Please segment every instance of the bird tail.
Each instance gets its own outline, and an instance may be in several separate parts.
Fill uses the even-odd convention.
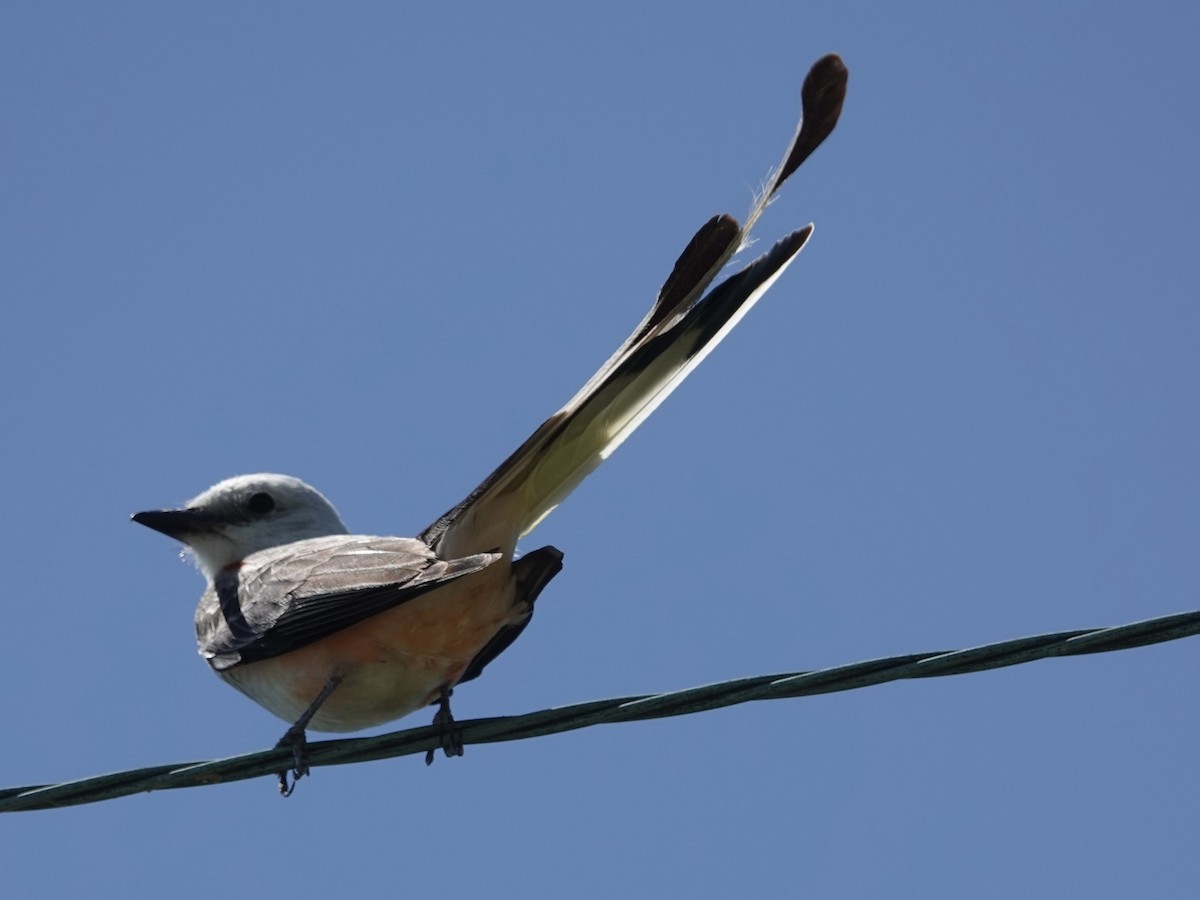
[[[624,343],[570,401],[546,421],[469,496],[427,528],[420,537],[446,557],[497,549],[510,553],[517,540],[529,532],[629,436],[729,332],[772,285],[805,245],[813,230],[812,224],[789,234],[759,258],[706,293],[717,274],[744,244],[750,231],[781,185],[833,130],[843,103],[848,72],[838,57],[830,54],[815,63],[802,88],[803,117],[781,165],[771,176],[742,226],[729,215],[717,215],[702,226],[682,253],[648,314]]]

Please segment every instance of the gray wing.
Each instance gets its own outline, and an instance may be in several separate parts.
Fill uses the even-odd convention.
[[[339,535],[300,541],[252,554],[237,569],[220,573],[200,601],[195,620],[199,650],[216,670],[273,657],[304,646],[414,598],[449,581],[480,570],[499,559],[501,554],[483,553],[452,560],[440,560],[428,545],[418,539]]]

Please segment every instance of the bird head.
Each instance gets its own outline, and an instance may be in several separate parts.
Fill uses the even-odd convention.
[[[347,533],[347,529],[331,503],[318,491],[299,479],[280,474],[255,474],[238,476],[219,482],[191,500],[182,508],[139,512],[132,516],[133,521],[179,540],[188,547],[198,566],[210,580],[221,570],[258,551],[310,538]]]

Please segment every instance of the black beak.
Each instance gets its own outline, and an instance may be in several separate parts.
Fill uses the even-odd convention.
[[[186,536],[211,531],[217,523],[214,517],[207,513],[190,509],[170,509],[138,512],[132,516],[132,521],[157,531],[175,539],[186,542]]]

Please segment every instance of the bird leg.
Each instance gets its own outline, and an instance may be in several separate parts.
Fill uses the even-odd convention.
[[[307,747],[306,728],[313,717],[343,679],[343,675],[335,674],[330,677],[316,698],[276,744],[276,748],[290,747],[293,755],[292,784],[288,785],[288,770],[285,769],[278,774],[280,792],[283,797],[291,796],[299,779],[309,773],[306,751]]]
[[[464,753],[464,748],[461,736],[455,728],[455,721],[451,713],[449,701],[453,690],[447,685],[443,685],[437,702],[438,710],[435,714],[432,724],[440,729],[440,746],[446,757],[461,757]],[[425,760],[427,766],[432,764],[436,750],[431,748],[427,752]]]

